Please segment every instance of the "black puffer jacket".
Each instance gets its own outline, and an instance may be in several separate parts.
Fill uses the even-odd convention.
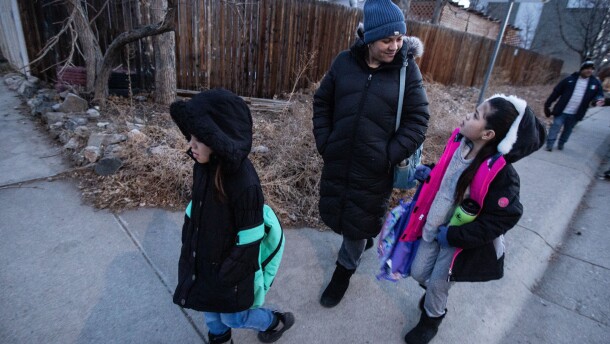
[[[392,167],[413,153],[424,140],[429,117],[427,96],[423,86],[422,77],[414,58],[424,51],[418,38],[405,38],[402,49],[392,62],[375,69],[369,68],[365,61],[366,46],[361,39],[349,50],[339,53],[314,96],[313,128],[317,148],[324,161],[320,187],[320,197],[319,208],[322,221],[336,232],[353,239],[361,239],[373,237],[379,233],[382,217],[387,207],[387,201],[392,190],[393,171]],[[394,133],[398,100],[400,69],[404,59],[408,61],[404,99],[400,128]]]
[[[207,164],[194,163],[193,174],[192,204],[190,216],[186,216],[182,231],[182,247],[179,262],[178,283],[172,300],[180,306],[200,311],[221,312],[236,312],[250,309],[254,300],[254,273],[258,270],[259,240],[247,245],[236,245],[238,231],[261,226],[263,222],[262,210],[264,201],[259,179],[253,166],[247,157],[252,143],[252,119],[248,108],[241,98],[225,90],[211,90],[199,94],[188,102],[175,102],[170,109],[171,116],[188,140],[192,134],[215,151]],[[221,200],[215,186],[215,173],[218,168],[222,168],[223,184],[227,199]]]

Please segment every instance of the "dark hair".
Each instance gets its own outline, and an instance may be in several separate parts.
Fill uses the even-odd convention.
[[[494,138],[486,143],[477,154],[472,162],[461,175],[458,181],[455,192],[455,204],[459,204],[464,197],[465,192],[472,181],[480,165],[488,158],[497,153],[497,147],[500,141],[504,139],[511,126],[519,114],[514,105],[509,101],[504,98],[498,97],[487,100],[493,111],[487,114],[486,118],[486,129],[494,130],[495,134]]]
[[[214,184],[216,191],[216,196],[218,200],[222,203],[226,202],[227,197],[223,184],[223,167],[222,160],[218,159],[217,161],[217,165],[216,170],[214,176]]]

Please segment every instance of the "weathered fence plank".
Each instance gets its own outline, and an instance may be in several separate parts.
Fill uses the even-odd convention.
[[[261,97],[270,97],[291,91],[296,82],[297,88],[307,87],[309,83],[319,81],[327,70],[337,53],[349,47],[355,40],[356,27],[363,17],[360,10],[312,0],[251,0],[246,2],[207,0],[185,0],[177,2],[176,31],[176,63],[178,88],[196,90],[218,87],[228,88],[242,95]],[[409,21],[407,25],[409,35],[419,36],[425,46],[424,56],[418,60],[422,72],[428,79],[447,84],[481,86],[494,44],[493,40],[428,24]],[[548,81],[558,76],[561,68],[561,61],[513,47],[503,46],[498,57],[494,77],[500,77],[511,83],[527,85]],[[121,31],[144,24],[139,15],[139,2],[134,0],[87,0],[89,17],[94,20],[95,31],[103,51]],[[31,58],[59,29],[59,23],[68,15],[54,0],[18,0],[22,8],[22,22],[41,24],[31,26],[26,35],[28,50]],[[130,65],[136,73],[152,73],[154,60],[142,57],[148,46],[144,43],[131,45],[134,54],[123,56],[122,67],[128,66],[125,59],[132,58]],[[46,58],[33,70],[38,72],[66,58],[68,44],[63,40],[53,53],[55,59]],[[297,74],[308,58],[313,60],[309,69],[297,80]],[[53,72],[43,76],[50,81],[57,77]],[[82,58],[76,57],[76,65],[83,65]]]

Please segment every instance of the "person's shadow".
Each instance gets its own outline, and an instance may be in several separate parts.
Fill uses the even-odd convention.
[[[149,209],[138,211],[139,221],[135,221],[133,226],[126,226],[126,239],[117,243],[124,252],[112,260],[105,270],[105,277],[103,285],[92,285],[93,292],[90,302],[95,303],[75,343],[169,343],[173,342],[186,343],[201,343],[206,341],[203,329],[203,318],[200,313],[184,311],[172,302],[173,289],[177,282],[177,267],[180,249],[182,218],[165,210]],[[141,221],[140,213],[144,213],[150,220]]]

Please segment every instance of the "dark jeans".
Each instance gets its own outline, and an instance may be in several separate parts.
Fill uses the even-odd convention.
[[[367,239],[350,239],[343,236],[343,241],[340,250],[339,250],[337,262],[347,269],[352,270],[356,269],[360,263],[362,255],[365,249]]]
[[[572,114],[568,114],[562,113],[561,115],[555,116],[549,130],[546,144],[547,148],[552,148],[556,140],[560,130],[563,125],[563,130],[559,138],[559,147],[563,147],[563,146],[568,140],[575,125],[577,124],[576,115]]]

